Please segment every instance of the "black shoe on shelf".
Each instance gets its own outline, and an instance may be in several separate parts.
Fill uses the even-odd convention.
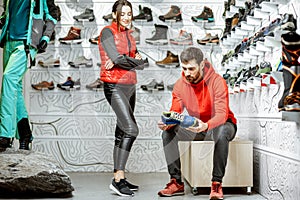
[[[141,89],[147,91],[156,91],[154,90],[159,91],[164,90],[164,84],[162,80],[159,84],[154,78],[150,83],[143,85],[141,85]]]
[[[121,179],[120,182],[115,182],[115,179],[113,179],[112,182],[109,187],[110,189],[120,196],[133,196],[134,194],[134,192],[130,190],[126,183],[126,180],[125,179]]]
[[[140,188],[139,187],[138,185],[135,185],[127,181],[126,177],[125,179],[125,183],[131,191],[136,191]]]

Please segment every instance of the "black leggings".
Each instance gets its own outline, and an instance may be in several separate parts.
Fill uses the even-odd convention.
[[[132,146],[139,132],[137,124],[134,115],[134,110],[136,98],[136,85],[113,84],[109,83],[104,83],[104,93],[107,100],[110,105],[114,111],[117,117],[117,122],[115,132],[115,142],[113,154],[114,164],[114,173],[118,170],[125,170],[125,166]]]
[[[191,141],[196,140],[201,141],[203,140],[214,141],[215,143],[214,147],[213,164],[212,181],[222,182],[223,177],[225,173],[225,169],[227,162],[229,141],[230,141],[235,137],[236,131],[236,125],[230,122],[226,122],[226,123],[208,131],[209,132],[194,133],[183,128],[178,125],[172,129],[167,131],[163,131],[162,136],[165,155],[168,166],[168,171],[171,177],[181,181],[181,167],[180,156],[178,146],[178,141]],[[202,153],[203,155],[207,154],[210,150],[205,149]]]

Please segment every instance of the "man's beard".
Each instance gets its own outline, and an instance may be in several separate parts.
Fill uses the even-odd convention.
[[[185,77],[188,82],[193,83],[198,80],[198,79],[200,75],[199,71],[195,76],[196,77],[191,77],[193,76],[189,75]]]

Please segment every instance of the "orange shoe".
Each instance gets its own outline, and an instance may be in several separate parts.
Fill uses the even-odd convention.
[[[184,195],[184,184],[182,183],[183,184],[178,184],[175,178],[172,178],[170,182],[166,185],[165,189],[162,190],[158,192],[158,195],[164,197],[162,196],[169,197],[179,195]]]
[[[218,182],[212,182],[210,197],[210,200],[223,200],[223,196],[224,198],[222,188],[222,183]]]

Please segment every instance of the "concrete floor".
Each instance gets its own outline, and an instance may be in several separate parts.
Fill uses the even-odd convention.
[[[3,199],[4,200],[34,199],[53,200],[59,200],[63,199],[72,200],[123,200],[127,199],[146,200],[167,199],[178,200],[189,200],[193,199],[202,200],[207,200],[209,197],[210,188],[200,188],[198,196],[191,193],[191,189],[188,184],[185,184],[185,196],[165,197],[159,197],[157,194],[158,191],[164,188],[169,179],[168,173],[147,173],[143,174],[139,173],[127,173],[126,176],[129,181],[140,186],[139,192],[138,190],[133,197],[121,197],[111,192],[108,187],[111,181],[112,175],[111,173],[68,173],[71,179],[72,184],[75,190],[70,197],[62,197],[58,198],[54,197],[50,198],[45,197],[41,198],[24,197],[13,198],[15,197]],[[224,188],[224,199],[229,200],[266,200],[262,196],[254,192],[250,195],[246,194],[246,188]]]

